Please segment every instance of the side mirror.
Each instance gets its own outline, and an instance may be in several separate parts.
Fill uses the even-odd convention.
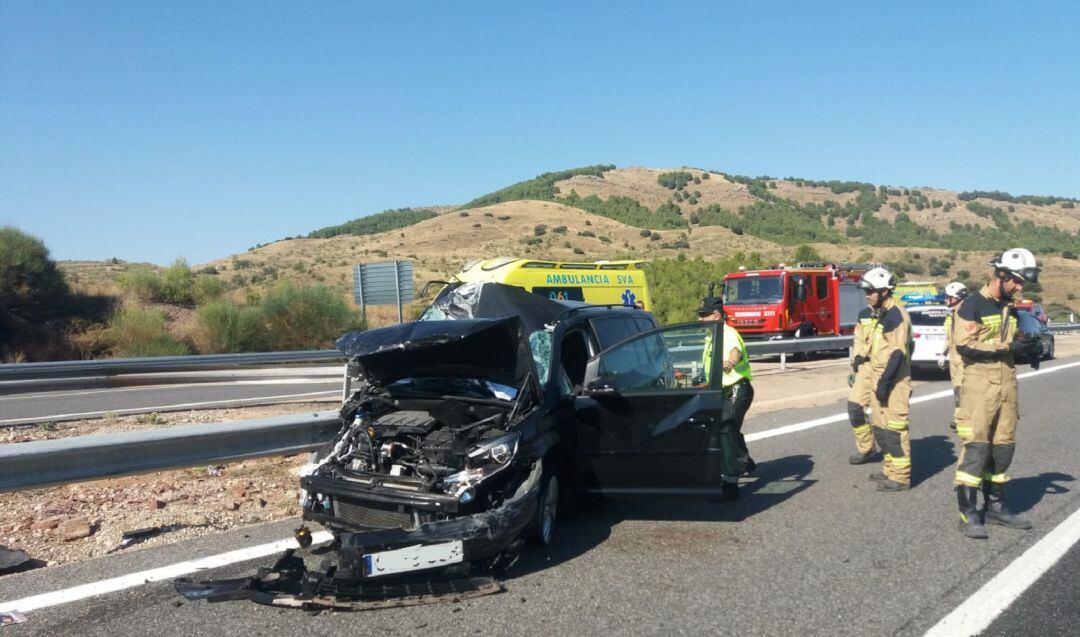
[[[795,277],[795,299],[800,302],[806,301],[808,289],[807,291],[806,279],[801,276]]]
[[[601,395],[616,395],[616,386],[613,379],[605,377],[600,377],[589,381],[585,386],[583,394],[588,396]]]

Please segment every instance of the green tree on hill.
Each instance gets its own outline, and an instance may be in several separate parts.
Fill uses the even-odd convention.
[[[603,173],[615,169],[615,165],[593,165],[584,167],[555,172],[544,173],[530,180],[524,181],[474,199],[461,207],[463,209],[477,208],[507,201],[526,200],[554,200],[557,193],[554,184],[577,175],[587,175],[599,177],[603,177]]]

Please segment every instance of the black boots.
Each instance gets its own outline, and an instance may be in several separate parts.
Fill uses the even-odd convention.
[[[988,533],[981,520],[977,502],[978,496],[978,488],[969,486],[958,486],[956,489],[958,505],[960,513],[959,529],[967,538],[984,539],[988,538]]]
[[[721,483],[721,493],[717,495],[707,498],[708,501],[713,502],[725,502],[738,500],[740,496],[739,491],[739,484],[736,482],[729,482],[725,481]]]
[[[1031,522],[1012,513],[1005,504],[1004,484],[999,483],[983,482],[983,490],[986,502],[984,511],[986,521],[1012,528],[1025,530],[1033,528]]]
[[[873,460],[876,458],[876,451],[872,450],[865,453],[858,453],[850,455],[848,459],[849,464],[856,465],[864,464]]]

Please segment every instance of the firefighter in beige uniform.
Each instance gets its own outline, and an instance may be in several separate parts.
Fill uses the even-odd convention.
[[[1019,416],[1014,356],[1024,354],[1037,366],[1042,347],[1037,337],[1018,338],[1013,296],[1021,291],[1025,282],[1037,282],[1039,269],[1031,252],[1022,248],[1013,248],[1002,253],[990,262],[994,269],[993,278],[976,294],[969,295],[961,304],[957,312],[955,329],[956,347],[964,362],[963,383],[956,427],[962,445],[954,479],[960,513],[960,530],[966,537],[987,538],[988,533],[980,518],[976,497],[981,486],[986,505],[981,512],[988,521],[1014,528],[1029,529],[1033,525],[1029,521],[1012,513],[1005,502],[1005,487],[1015,448],[1015,430]]]
[[[870,479],[878,483],[877,490],[887,492],[903,491],[910,488],[911,459],[908,420],[911,389],[910,369],[911,323],[908,314],[893,298],[892,292],[896,284],[895,277],[883,268],[874,268],[863,276],[859,285],[865,291],[869,305],[877,317],[866,364],[870,366],[870,383],[873,390],[871,398],[871,412],[874,440],[884,453],[882,472],[871,474]]]
[[[855,438],[856,453],[851,455],[848,460],[850,464],[862,464],[871,460],[875,453],[874,440],[866,411],[870,405],[872,392],[870,377],[871,366],[865,363],[869,357],[870,345],[877,323],[877,317],[871,307],[864,307],[859,313],[853,336],[851,367],[852,371],[848,378],[849,387],[848,406],[849,421]]]
[[[968,296],[968,290],[962,282],[954,281],[945,287],[946,303],[950,311],[944,322],[945,336],[945,349],[938,357],[938,365],[941,370],[948,369],[953,390],[954,400],[954,408],[950,429],[955,431],[957,414],[960,403],[960,390],[962,386],[963,364],[962,359],[955,346],[953,334],[956,313],[962,300]]]

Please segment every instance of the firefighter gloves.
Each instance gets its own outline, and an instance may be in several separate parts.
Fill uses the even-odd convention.
[[[875,396],[880,403],[884,405],[888,403],[888,399],[891,389],[887,383],[882,382],[877,385],[875,392]]]

